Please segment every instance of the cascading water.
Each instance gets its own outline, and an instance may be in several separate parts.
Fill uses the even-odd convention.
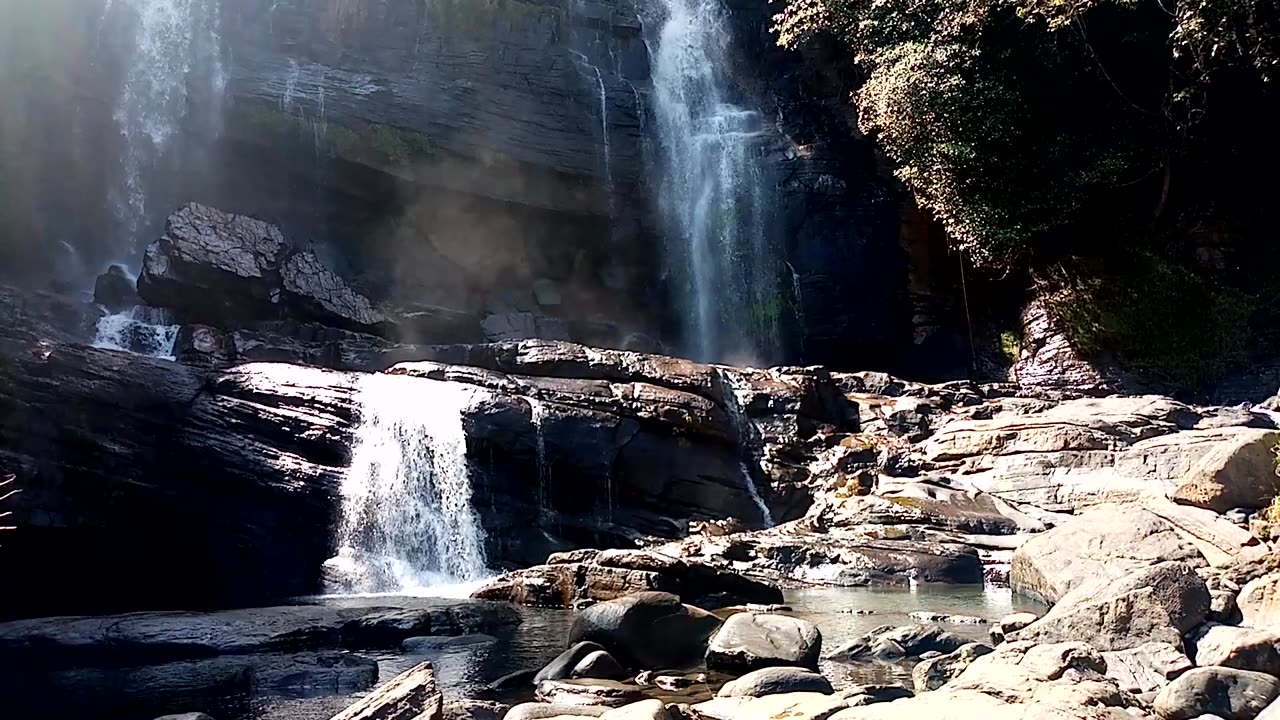
[[[114,192],[113,202],[123,236],[116,251],[132,259],[139,238],[151,222],[149,196],[153,179],[148,176],[172,149],[192,105],[204,108],[204,116],[196,119],[204,124],[202,130],[216,134],[221,128],[221,106],[226,80],[220,57],[219,21],[220,11],[218,0],[113,0],[107,4],[106,18],[113,12],[127,12],[133,31],[132,55],[129,60],[114,114],[123,142],[120,180]]]
[[[726,76],[729,20],[719,0],[661,0],[667,13],[655,42],[652,46],[654,95],[662,184],[661,205],[668,224],[667,265],[681,311],[687,353],[702,361],[768,362],[777,359],[780,320],[786,303],[779,291],[780,261],[772,228],[774,212],[760,161],[762,143],[768,136],[761,113],[734,103]]]
[[[760,519],[764,526],[773,527],[774,519],[767,505],[756,486],[751,467],[746,458],[750,458],[752,463],[764,470],[756,449],[762,445],[759,432],[748,417],[742,399],[743,385],[739,378],[727,369],[716,369],[722,386],[727,391],[724,395],[726,411],[734,428],[743,457],[740,463],[744,485],[749,496],[760,513]]]
[[[129,310],[100,318],[91,344],[97,348],[121,350],[168,360],[175,359],[174,351],[179,325],[171,323],[162,310],[143,306],[136,306]]]
[[[356,390],[363,417],[357,429],[351,464],[341,487],[341,518],[338,530],[338,556],[325,563],[329,592],[341,593],[446,594],[487,577],[483,531],[473,507],[462,414],[484,395],[482,390],[464,384],[393,375],[375,374],[360,377]]]

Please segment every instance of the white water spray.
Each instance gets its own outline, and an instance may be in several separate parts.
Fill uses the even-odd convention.
[[[364,415],[356,432],[352,461],[341,489],[342,503],[338,537],[339,555],[327,562],[330,592],[359,593],[440,594],[441,588],[480,581],[491,575],[486,568],[483,530],[471,503],[472,493],[467,461],[462,415],[485,391],[465,384],[394,375],[376,374],[359,378],[356,397]]]
[[[128,63],[114,117],[124,141],[121,181],[113,199],[125,235],[119,247],[131,249],[148,222],[148,173],[171,148],[185,121],[192,94],[197,94],[209,111],[205,130],[215,133],[221,129],[221,99],[225,91],[226,77],[220,58],[219,14],[218,0],[113,0],[107,11],[128,11],[134,24],[133,54]],[[192,82],[207,83],[207,87],[193,87]]]
[[[119,350],[166,360],[175,360],[175,343],[180,325],[171,323],[163,311],[155,308],[136,306],[123,312],[104,316],[98,320],[92,346],[97,348]]]
[[[660,201],[669,226],[668,273],[677,283],[686,343],[692,356],[702,361],[767,360],[777,352],[780,312],[777,288],[779,261],[771,228],[773,212],[759,161],[766,123],[760,113],[733,103],[725,76],[730,22],[719,0],[662,0],[667,14],[653,52],[653,77],[663,189]]]

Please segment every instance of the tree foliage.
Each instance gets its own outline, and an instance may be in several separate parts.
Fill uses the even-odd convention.
[[[833,36],[848,46],[864,81],[853,95],[862,128],[895,163],[898,176],[941,221],[954,241],[982,265],[1010,268],[1047,251],[1060,253],[1072,244],[1071,226],[1136,186],[1158,183],[1171,158],[1179,154],[1218,75],[1245,70],[1266,81],[1274,80],[1280,66],[1280,20],[1273,0],[789,0],[774,27],[783,46],[797,47],[818,35]]]

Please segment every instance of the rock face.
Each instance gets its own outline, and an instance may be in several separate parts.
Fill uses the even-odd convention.
[[[1195,632],[1191,638],[1193,658],[1199,666],[1219,666],[1265,673],[1280,677],[1280,636],[1274,630],[1236,627],[1221,625],[1206,625]]]
[[[1193,667],[1192,661],[1172,644],[1163,642],[1151,642],[1126,650],[1101,653],[1107,664],[1106,675],[1116,681],[1121,689],[1129,692],[1142,693],[1157,691],[1174,679]]]
[[[1241,588],[1236,603],[1243,620],[1242,624],[1255,628],[1280,627],[1280,573],[1271,573],[1251,580]]]
[[[1280,680],[1267,674],[1217,667],[1199,667],[1186,673],[1162,690],[1153,703],[1155,711],[1165,720],[1188,720],[1204,715],[1213,715],[1228,720],[1251,720],[1280,694]]]
[[[794,666],[805,667],[816,671],[822,648],[822,637],[817,627],[801,619],[775,614],[743,612],[730,616],[712,638],[706,654],[707,665],[709,669],[740,673],[772,666]]]
[[[683,605],[675,595],[657,592],[642,592],[614,600],[598,603],[586,609],[575,618],[569,637],[570,642],[592,641],[602,646],[621,661],[633,668],[677,667],[702,653],[707,639],[721,624],[718,618],[695,607]]]
[[[610,600],[637,592],[650,591],[668,592],[680,596],[683,601],[700,607],[748,603],[769,604],[782,602],[783,596],[778,588],[728,571],[695,561],[687,561],[648,551],[623,550],[578,553],[583,562],[558,562],[509,573],[474,593],[473,597],[532,605],[570,607],[578,600]]]
[[[1251,432],[1241,431],[1229,442],[1219,444],[1199,458],[1180,482],[1172,497],[1177,502],[1210,509],[1221,513],[1236,508],[1260,509],[1267,506],[1276,493],[1275,460],[1274,449],[1280,439],[1280,433],[1268,430],[1255,430]]]
[[[1043,618],[1008,636],[1012,640],[1043,642],[1084,641],[1101,650],[1125,650],[1152,641],[1166,642],[1179,648],[1184,634],[1202,623],[1209,610],[1209,595],[1205,584],[1188,564],[1177,562],[1163,562],[1136,571],[1117,580],[1102,578],[1083,584],[1063,597]]]

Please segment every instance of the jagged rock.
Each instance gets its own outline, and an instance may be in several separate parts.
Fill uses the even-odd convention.
[[[336,716],[331,720],[443,720],[443,697],[437,686],[431,663],[425,662],[402,673]]]
[[[1236,599],[1236,603],[1242,618],[1242,624],[1249,627],[1262,628],[1273,628],[1280,627],[1280,573],[1272,573],[1253,579],[1242,587]]]
[[[642,591],[660,591],[679,595],[684,602],[697,603],[704,598],[716,597],[723,603],[776,603],[782,600],[781,591],[771,585],[747,578],[737,573],[693,560],[685,560],[649,551],[627,550],[608,550],[592,554],[583,562],[570,562],[562,553],[553,563],[508,573],[475,592],[472,597],[544,606],[571,606],[577,599],[609,600]]]
[[[1280,634],[1271,629],[1255,628],[1208,624],[1198,629],[1189,636],[1192,650],[1191,655],[1198,666],[1219,666],[1265,673],[1280,676]]]
[[[1009,635],[1009,639],[1042,642],[1084,641],[1101,650],[1126,650],[1154,640],[1181,646],[1182,635],[1203,622],[1209,607],[1209,595],[1204,583],[1188,565],[1178,562],[1164,562],[1133,572],[1117,580],[1102,577],[1081,585],[1067,594],[1042,618],[1023,629]]]
[[[574,667],[570,676],[575,679],[600,679],[621,680],[629,677],[627,672],[613,657],[603,650],[596,650],[583,657]]]
[[[708,638],[720,625],[720,619],[695,607],[682,604],[677,596],[658,592],[641,592],[591,606],[577,616],[570,631],[569,641],[574,643],[587,640],[600,644],[619,660],[631,667],[678,667],[689,660],[702,654]]]
[[[105,307],[110,313],[119,313],[141,303],[135,283],[129,276],[124,268],[119,265],[111,265],[106,272],[97,277],[94,287],[94,302]]]
[[[537,685],[536,696],[540,701],[557,705],[598,705],[612,707],[620,707],[642,699],[642,692],[638,687],[611,680],[595,679],[582,679],[578,680],[545,680]]]
[[[717,697],[758,697],[766,695],[799,692],[812,692],[830,694],[834,692],[829,681],[821,675],[813,671],[797,667],[768,667],[753,671],[725,684],[717,693]]]
[[[1201,456],[1181,480],[1172,497],[1177,502],[1213,510],[1220,513],[1236,508],[1260,509],[1267,506],[1276,492],[1274,469],[1275,457],[1273,451],[1280,439],[1280,431],[1240,428],[1229,441],[1217,444]]]
[[[1198,667],[1187,672],[1164,688],[1156,697],[1153,704],[1155,711],[1166,720],[1185,720],[1207,714],[1216,715],[1226,720],[1252,720],[1280,694],[1280,679],[1261,673],[1218,667]]]
[[[917,625],[896,627],[890,625],[882,626],[852,640],[827,654],[825,658],[845,662],[851,662],[869,659],[898,659],[906,657],[919,657],[927,652],[951,653],[967,643],[965,639],[932,625]]]
[[[1133,571],[1161,561],[1181,561],[1197,567],[1207,564],[1224,564],[1245,554],[1263,550],[1251,535],[1210,511],[1180,507],[1166,501],[1152,501],[1139,504],[1107,504],[1094,507],[1065,523],[1024,543],[1014,551],[1010,583],[1016,592],[1053,604],[1077,587],[1101,577],[1117,579]]]
[[[969,643],[948,654],[930,659],[926,659],[916,664],[912,670],[913,687],[917,693],[936,690],[959,675],[976,659],[992,652],[992,647],[979,643]]]
[[[541,669],[533,678],[534,686],[545,680],[558,680],[571,678],[575,669],[582,660],[593,653],[605,650],[602,646],[596,643],[588,641],[583,641],[574,644]]]
[[[993,643],[998,644],[1004,642],[1008,635],[1029,625],[1040,618],[1036,614],[1027,612],[1012,613],[1002,618],[992,626],[990,633]]]
[[[771,666],[801,666],[816,671],[821,654],[822,640],[820,631],[811,623],[797,618],[775,614],[742,612],[729,617],[711,639],[706,655],[707,668],[729,672],[744,672]]]
[[[1194,666],[1190,659],[1172,644],[1164,642],[1151,642],[1126,650],[1105,652],[1101,653],[1107,664],[1106,676],[1116,681],[1122,690],[1135,693],[1146,693],[1158,691],[1174,679]]]

